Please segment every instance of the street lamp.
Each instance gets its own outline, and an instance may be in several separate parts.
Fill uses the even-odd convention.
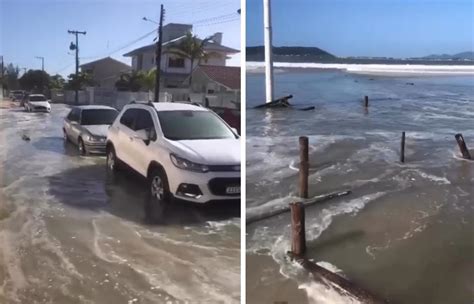
[[[40,56],[35,56],[36,59],[40,59],[42,62],[42,70],[44,73],[44,57]]]
[[[42,62],[42,66],[41,83],[41,93],[44,94],[44,80],[43,82],[44,74],[44,57],[40,56],[35,56],[35,58],[40,59]]]
[[[142,20],[154,23],[155,24],[159,25],[159,23],[158,22],[153,20],[146,17],[143,17]]]

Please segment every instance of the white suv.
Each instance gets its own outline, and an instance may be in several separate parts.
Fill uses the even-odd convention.
[[[161,211],[165,202],[169,202],[173,197],[197,203],[204,203],[223,200],[240,200],[240,136],[231,128],[215,113],[207,109],[192,104],[160,102],[162,103],[131,103],[124,107],[108,131],[106,150],[107,154],[107,169],[113,172],[117,170],[123,163],[148,179],[150,198],[146,213],[150,215]]]

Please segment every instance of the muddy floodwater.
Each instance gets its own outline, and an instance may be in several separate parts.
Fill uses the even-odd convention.
[[[247,214],[252,215],[299,200],[297,189],[299,152],[298,136],[308,136],[310,164],[309,195],[314,196],[340,190],[351,190],[353,194],[306,208],[307,256],[324,267],[349,278],[357,284],[394,303],[447,304],[474,303],[474,163],[461,159],[454,135],[461,132],[474,156],[474,76],[387,76],[356,75],[341,71],[306,69],[278,69],[275,74],[276,96],[294,95],[292,102],[299,106],[315,106],[315,111],[247,109],[247,195]],[[247,303],[272,303],[277,300],[292,303],[358,303],[356,299],[339,293],[333,286],[313,281],[297,266],[285,259],[286,251],[290,249],[290,218],[288,213],[247,225]],[[251,72],[247,77],[247,107],[264,102],[264,74]],[[399,162],[401,134],[406,131],[405,164]],[[364,95],[369,95],[369,108],[365,109],[362,102]]]
[[[105,170],[105,158],[98,156],[79,157],[76,147],[63,142],[61,128],[68,106],[52,104],[52,114],[23,112],[20,108],[0,109],[0,303],[240,303],[240,204],[223,204],[205,207],[181,203],[174,204],[168,210],[162,222],[149,224],[144,220],[143,205],[147,189],[142,178],[130,172],[108,177]]]

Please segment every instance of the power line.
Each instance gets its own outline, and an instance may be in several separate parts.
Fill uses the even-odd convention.
[[[215,22],[208,23],[204,24],[199,24],[195,25],[193,24],[194,27],[201,27],[215,25],[219,24],[228,23],[240,20],[240,17],[237,17],[233,19],[226,20]]]
[[[197,20],[190,23],[194,25],[196,24],[203,23],[205,23],[211,21],[216,21],[220,19],[225,19],[233,17],[236,17],[237,13],[229,13],[231,14],[226,14],[218,16],[207,18],[199,20]]]
[[[212,17],[197,20],[189,23],[196,27],[202,27],[231,22],[235,21],[240,20],[240,16],[235,12]],[[156,33],[156,29],[151,31],[117,48],[110,52],[99,55],[93,56],[79,57],[82,59],[93,59],[110,56],[122,50],[127,48],[140,41]],[[210,1],[205,5],[215,6],[215,1]],[[57,73],[69,67],[69,65],[57,71]],[[201,6],[199,8],[202,10],[206,8]],[[187,3],[184,7],[188,7]],[[197,11],[192,9],[189,11]],[[182,14],[181,10],[178,14]]]
[[[97,58],[110,56],[144,39],[156,33],[156,29],[153,30],[137,38],[132,41],[128,42],[127,43],[112,51],[107,53],[103,53],[102,55],[93,56],[81,57],[81,59],[93,59]]]

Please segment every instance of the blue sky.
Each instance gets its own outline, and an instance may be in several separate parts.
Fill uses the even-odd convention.
[[[67,29],[87,31],[86,37],[81,35],[79,39],[81,64],[107,56],[112,52],[157,28],[155,24],[141,20],[145,16],[155,20],[159,20],[159,4],[163,4],[166,10],[165,23],[195,23],[194,32],[202,38],[217,32],[223,32],[223,44],[240,50],[240,21],[225,22],[236,18],[225,18],[211,19],[206,22],[202,20],[233,13],[238,18],[237,10],[240,6],[240,0],[218,0],[219,6],[214,0],[74,0],[0,0],[0,52],[6,63],[12,63],[22,68],[41,69],[41,61],[34,56],[45,56],[45,70],[50,73],[59,73],[66,76],[74,71],[74,52],[69,50],[69,44],[75,37],[67,33]],[[114,58],[130,64],[130,58],[121,56],[128,51],[150,43],[155,36],[150,36],[110,55]],[[240,65],[240,54],[227,63],[233,65]]]
[[[450,54],[474,50],[474,0],[283,0],[272,0],[273,38],[275,46],[316,46],[338,56],[376,56],[399,57],[425,56],[431,54],[446,53]],[[263,15],[262,0],[247,0],[247,46],[263,45]]]

